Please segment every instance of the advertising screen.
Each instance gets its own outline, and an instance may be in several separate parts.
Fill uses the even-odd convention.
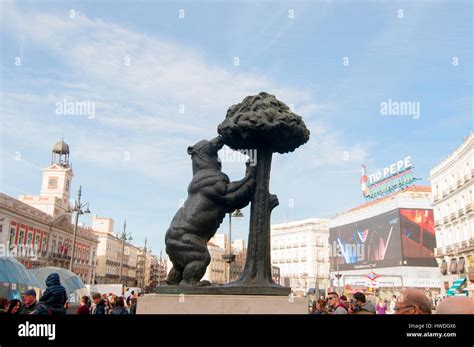
[[[434,258],[434,250],[436,247],[436,243],[433,211],[424,209],[400,209],[400,225],[402,245],[402,253],[406,264],[414,266],[436,266],[436,262]]]
[[[399,266],[437,266],[434,256],[434,249],[436,245],[433,211],[425,209],[397,209],[376,216],[352,223],[336,227],[330,228],[331,264],[333,271],[340,270],[366,269]]]
[[[352,223],[341,226],[330,228],[330,239],[332,268],[341,270],[364,269],[383,267],[399,266],[402,259],[402,251],[400,234],[399,211],[396,209],[376,216]]]

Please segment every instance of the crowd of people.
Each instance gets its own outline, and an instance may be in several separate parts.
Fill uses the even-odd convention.
[[[37,292],[33,289],[28,289],[22,293],[22,301],[15,299],[9,301],[5,298],[0,298],[0,314],[37,315],[58,315],[65,314],[68,310],[68,296],[65,288],[61,285],[58,273],[51,273],[46,280],[46,289],[37,301]],[[93,314],[97,315],[108,314],[119,315],[136,314],[137,300],[138,294],[133,291],[128,297],[118,296],[111,293],[107,294],[94,293],[90,299],[89,296],[82,296],[79,306],[76,313],[81,315],[86,314]]]
[[[398,296],[393,294],[391,298],[378,298],[377,302],[375,303],[367,299],[365,294],[361,292],[355,292],[349,301],[346,295],[340,295],[336,292],[332,292],[328,293],[327,298],[321,298],[313,302],[311,313],[314,314],[412,314],[474,314],[474,298],[468,297],[443,297],[438,299],[434,302],[429,298],[421,290],[410,288],[402,291]]]
[[[446,297],[438,298],[434,302],[421,290],[410,288],[402,291],[398,296],[394,295],[389,299],[379,298],[376,303],[368,299],[363,292],[355,292],[350,300],[344,295],[340,295],[336,292],[329,292],[326,298],[322,297],[312,303],[311,314],[385,314],[389,313],[398,314],[474,314],[474,298],[468,297]],[[66,314],[68,306],[66,289],[61,285],[58,273],[51,273],[46,280],[46,289],[38,301],[35,289],[29,289],[22,293],[23,300],[14,299],[9,301],[4,298],[0,298],[0,314],[39,315],[57,315]],[[83,295],[76,313],[82,315],[121,315],[136,314],[137,302],[139,294],[132,291],[128,297],[120,296],[111,293],[107,294],[94,293],[91,297]]]

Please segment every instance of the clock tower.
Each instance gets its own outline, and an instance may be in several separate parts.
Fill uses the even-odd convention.
[[[73,175],[72,167],[69,162],[69,146],[62,139],[53,146],[50,166],[43,169],[43,176],[40,194],[43,197],[54,197],[58,198],[64,206],[68,206],[69,202],[71,183]]]
[[[49,166],[43,169],[43,173],[41,189],[39,196],[20,195],[19,200],[24,202],[49,214],[55,217],[69,212],[69,202],[72,177],[74,176],[71,165],[69,161],[69,145],[62,140],[54,145],[52,149],[51,161]]]

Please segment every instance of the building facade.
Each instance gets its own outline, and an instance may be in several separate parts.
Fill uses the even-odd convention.
[[[462,145],[429,172],[432,190],[432,204],[434,212],[437,245],[435,255],[438,262],[442,285],[443,294],[452,295],[470,292],[461,290],[469,287],[472,296],[474,279],[474,201],[473,197],[474,183],[474,134],[467,137]]]
[[[336,216],[330,223],[329,239],[331,262],[331,289],[349,294],[359,291],[380,293],[384,297],[398,293],[404,288],[411,287],[418,288],[433,296],[439,295],[441,285],[434,255],[436,244],[433,213],[431,206],[431,188],[427,186],[412,186],[380,199],[368,202]]]
[[[234,260],[229,266],[223,256],[227,254],[228,240],[228,235],[226,234],[216,233],[213,238],[210,239],[207,246],[211,256],[211,261],[202,280],[206,280],[216,284],[222,284],[227,282],[228,275],[228,271],[230,271],[230,281],[234,281],[239,278],[244,268],[246,257],[246,252],[245,241],[238,239],[234,240],[231,245],[231,251],[235,256]]]
[[[114,232],[114,220],[110,218],[97,217],[95,214],[92,219],[92,228],[98,236],[99,242],[97,253],[97,269],[96,280],[97,284],[116,284],[121,283],[126,287],[137,286],[137,268],[139,260],[139,248],[117,236]]]
[[[61,140],[53,146],[51,162],[49,166],[43,170],[43,174],[40,195],[20,195],[18,200],[0,192],[0,241],[9,252],[28,268],[51,266],[59,267],[68,269],[71,261],[72,253],[72,246],[75,226],[71,222],[71,215],[69,204],[71,182],[73,175],[72,168],[69,163],[69,146]],[[93,283],[95,279],[95,273],[98,239],[92,229],[78,224],[73,271],[87,284]]]
[[[328,238],[329,228],[329,219],[322,219],[312,218],[303,220],[273,225],[271,227],[271,257],[273,266],[279,269],[280,284],[286,286],[291,287],[293,292],[298,295],[305,295],[312,288],[319,290],[323,290],[328,287],[329,269]]]

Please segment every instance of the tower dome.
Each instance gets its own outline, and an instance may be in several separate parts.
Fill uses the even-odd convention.
[[[65,154],[69,155],[69,145],[62,140],[61,140],[54,145],[52,151],[53,153],[61,155],[65,155]]]
[[[51,164],[57,164],[64,167],[70,167],[69,160],[69,153],[70,155],[69,145],[62,140],[54,144],[52,151]]]

